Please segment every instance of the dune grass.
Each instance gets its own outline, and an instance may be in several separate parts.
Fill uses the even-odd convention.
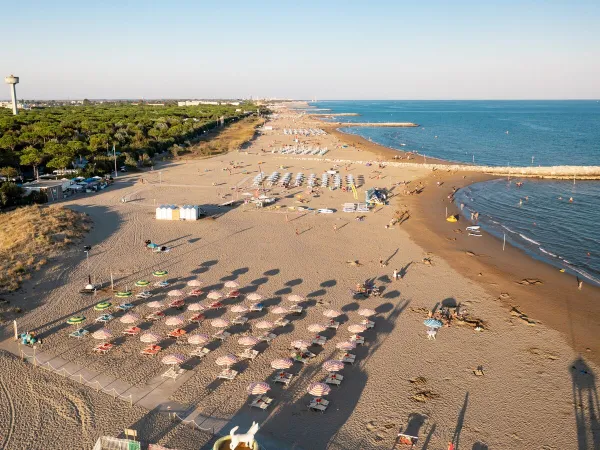
[[[190,147],[188,152],[182,157],[187,158],[194,158],[212,156],[225,153],[239,149],[245,144],[253,139],[256,132],[256,128],[264,123],[264,119],[255,116],[251,116],[229,125],[216,131],[211,132],[198,139],[194,145]]]
[[[37,205],[20,208],[0,215],[0,292],[9,292],[18,289],[23,281],[30,278],[32,273],[42,267],[50,257],[79,239],[89,230],[90,224],[86,215],[58,206],[42,206]]]

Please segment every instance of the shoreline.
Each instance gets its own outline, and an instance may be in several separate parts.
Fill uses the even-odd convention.
[[[516,308],[534,322],[528,325],[544,324],[564,335],[568,343],[578,352],[584,354],[596,363],[600,364],[600,308],[594,300],[600,297],[600,288],[585,282],[582,291],[578,291],[576,277],[567,273],[561,273],[555,266],[537,259],[511,244],[502,252],[502,240],[486,232],[479,240],[468,239],[465,233],[455,233],[453,229],[463,229],[471,223],[462,216],[456,224],[444,220],[445,207],[448,206],[448,214],[460,214],[453,201],[447,199],[448,189],[437,187],[436,181],[444,181],[444,186],[462,188],[475,183],[500,178],[501,174],[475,173],[466,169],[471,166],[427,157],[428,163],[442,166],[419,180],[425,187],[423,194],[412,196],[395,196],[398,205],[406,205],[411,213],[411,218],[401,225],[419,246],[450,263],[458,272],[480,285],[509,310]],[[398,161],[394,157],[400,155],[401,161],[412,154],[411,164],[425,165],[424,161],[415,154],[382,146],[357,135],[347,134],[330,125],[326,130],[349,145],[355,146],[358,150],[373,153],[381,162]],[[540,280],[542,284],[528,285],[518,284],[525,279]],[[515,172],[511,175],[523,176]]]

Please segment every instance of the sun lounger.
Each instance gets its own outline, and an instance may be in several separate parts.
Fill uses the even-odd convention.
[[[70,337],[81,338],[82,338],[88,335],[89,333],[89,331],[84,328],[81,328],[69,334]]]
[[[99,345],[98,345],[92,350],[96,353],[105,354],[112,349],[113,345],[113,344],[108,343],[104,343]]]
[[[195,289],[191,291],[189,295],[195,297],[201,296],[203,293],[203,291],[199,289]]]
[[[290,320],[282,318],[278,318],[274,323],[276,326],[281,327],[287,326],[290,322]]]
[[[143,291],[136,294],[136,298],[141,299],[147,299],[151,297],[152,297],[152,293],[148,291]]]
[[[205,318],[204,314],[200,313],[193,315],[189,320],[189,321],[194,323],[198,323],[204,320]]]
[[[365,203],[358,203],[357,205],[356,212],[364,213],[369,212],[369,209],[367,204]]]
[[[169,303],[168,305],[170,308],[174,308],[178,309],[182,308],[185,304],[185,301],[182,299],[178,299]]]
[[[358,345],[360,345],[364,344],[364,337],[359,335],[353,335],[350,339],[350,340]]]
[[[411,447],[412,448],[417,445],[418,441],[418,437],[405,434],[401,433],[398,434],[397,444],[404,445],[410,445]]]
[[[249,349],[245,349],[244,352],[238,354],[237,356],[242,359],[246,359],[253,360],[260,354],[257,350]]]
[[[245,324],[248,320],[249,319],[245,316],[237,316],[232,320],[232,324],[241,325]]]
[[[224,308],[224,306],[221,302],[215,301],[216,302],[212,302],[209,306],[210,309],[220,309]]]
[[[273,377],[273,381],[277,383],[282,383],[280,384],[288,385],[291,381],[293,377],[293,375],[289,373],[285,372],[279,372]]]
[[[352,213],[356,211],[356,204],[352,203],[345,203],[343,206],[343,212],[347,212]]]
[[[332,320],[327,324],[327,328],[333,329],[337,330],[339,328],[340,324],[339,322]]]
[[[97,323],[100,322],[102,323],[106,323],[114,319],[114,318],[115,317],[110,314],[104,314],[95,319],[96,324]]]
[[[141,331],[141,329],[139,327],[133,326],[123,331],[123,334],[130,336],[134,336],[140,333]]]
[[[221,330],[213,335],[212,338],[215,339],[223,341],[228,337],[231,336],[231,333]]]
[[[143,355],[155,355],[160,352],[162,348],[160,346],[156,345],[150,345],[148,346],[140,352]]]
[[[179,328],[178,329],[172,330],[172,331],[168,333],[168,337],[177,339],[186,335],[187,333],[187,331],[183,329]]]
[[[199,347],[192,351],[190,355],[196,357],[202,358],[206,356],[211,350],[207,348],[203,347]]]
[[[289,308],[289,312],[294,315],[300,315],[303,311],[303,307],[302,307],[298,305],[293,305],[293,306]]]
[[[185,373],[185,370],[178,367],[171,366],[166,372],[161,375],[162,377],[175,379],[184,373]]]
[[[237,376],[238,372],[238,371],[231,369],[224,369],[218,376],[217,378],[220,379],[232,380]]]
[[[261,303],[256,303],[250,306],[250,311],[261,311],[264,309],[264,305]]]
[[[368,328],[374,328],[374,322],[367,319],[365,319],[360,323]]]
[[[164,281],[159,281],[155,283],[154,284],[155,287],[165,287],[169,286],[169,283],[170,282],[162,280]]]
[[[312,341],[312,343],[313,345],[324,346],[327,341],[327,338],[323,336],[317,335]]]
[[[314,410],[319,411],[323,413],[327,409],[327,405],[325,404],[321,401],[313,400],[308,406],[308,408]]]
[[[240,297],[241,294],[239,290],[233,290],[228,293],[226,297],[232,299],[234,299]]]
[[[436,339],[437,331],[438,330],[434,330],[430,329],[431,330],[427,330],[427,338],[431,340],[435,340]]]
[[[128,311],[133,308],[134,308],[134,305],[130,303],[125,303],[118,306],[117,309],[123,311]]]
[[[271,341],[277,337],[277,335],[273,333],[266,332],[259,336],[259,338],[261,341],[270,343]]]
[[[355,362],[356,356],[356,355],[350,353],[346,353],[342,356],[341,360],[345,363],[353,364]]]
[[[267,409],[270,404],[272,403],[273,399],[266,396],[260,395],[255,397],[250,405],[252,407],[254,407],[259,408],[263,410]]]
[[[164,318],[165,314],[163,312],[160,311],[152,313],[145,317],[146,320],[153,321],[157,321],[163,318]]]
[[[335,374],[332,374],[327,377],[325,381],[326,384],[332,384],[337,385],[339,386],[343,380],[343,376]]]

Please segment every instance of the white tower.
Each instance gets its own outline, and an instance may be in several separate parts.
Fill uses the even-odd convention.
[[[11,93],[13,108],[13,114],[16,115],[18,114],[17,102],[16,89],[16,84],[19,83],[19,77],[16,77],[12,75],[5,77],[5,83],[11,85]]]

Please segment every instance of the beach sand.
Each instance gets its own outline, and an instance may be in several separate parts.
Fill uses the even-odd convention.
[[[269,150],[292,143],[292,137],[282,134],[282,128],[322,127],[321,121],[286,110],[270,123],[274,128],[255,139],[245,151],[202,160],[173,160],[156,167],[154,171],[120,177],[113,187],[99,193],[70,199],[64,204],[89,214],[95,226],[85,242],[93,246],[90,256],[91,276],[98,282],[108,283],[112,271],[117,289],[132,288],[137,279],[151,279],[152,270],[167,269],[173,285],[135,307],[140,314],[150,310],[143,303],[164,298],[168,288],[185,288],[185,281],[196,277],[204,281],[205,290],[222,289],[225,280],[239,281],[244,293],[259,292],[268,306],[292,304],[285,298],[292,293],[307,297],[307,312],[276,332],[279,336],[252,361],[236,365],[240,373],[234,381],[217,381],[216,357],[244,350],[237,342],[238,336],[263,332],[252,327],[233,327],[235,334],[221,344],[211,344],[212,352],[200,362],[188,363],[192,376],[164,399],[184,406],[190,420],[224,434],[237,424],[244,433],[254,419],[262,425],[257,437],[265,449],[391,449],[399,432],[420,436],[417,448],[445,448],[451,440],[457,448],[484,449],[594,448],[598,443],[598,407],[595,380],[598,334],[583,336],[584,318],[570,321],[576,340],[541,313],[556,305],[533,307],[536,296],[528,291],[550,289],[552,276],[525,271],[520,278],[544,276],[544,285],[524,287],[511,281],[508,299],[499,297],[501,269],[494,279],[480,257],[458,256],[468,250],[481,255],[491,249],[473,249],[461,241],[446,241],[417,206],[425,201],[437,210],[430,170],[416,166],[380,169],[360,163],[336,169],[365,180],[357,190],[361,202],[366,188],[422,180],[424,193],[405,197],[398,186],[389,206],[377,207],[358,222],[355,215],[341,212],[343,203],[352,202],[352,193],[325,190],[307,203],[298,203],[296,195],[309,200],[305,188],[272,188],[280,209],[258,209],[243,205],[232,208],[216,206],[236,198],[232,186],[247,187],[261,166],[263,172],[321,173],[336,166],[334,159],[364,161],[387,157],[368,145],[335,133],[314,137],[301,137],[300,141],[329,148],[328,160],[271,154]],[[78,248],[59,256],[20,291],[6,297],[26,311],[18,323],[22,330],[36,330],[45,340],[40,350],[141,388],[166,370],[159,358],[147,359],[138,354],[143,345],[137,338],[127,338],[104,357],[90,352],[97,341],[69,339],[64,320],[75,313],[94,318],[93,304],[111,295],[103,292],[93,299],[77,293],[86,282],[88,273],[84,253]],[[154,426],[167,416],[129,404],[19,361],[11,363],[12,378],[45,387],[44,396],[59,399],[63,390],[73,395],[90,395],[85,405],[101,417],[104,425],[84,437],[81,427],[38,426],[36,439],[55,439],[59,442],[91,442],[104,433],[118,435],[121,427],[138,428],[140,438],[181,449],[209,448],[211,438],[187,425],[169,421],[168,427]],[[290,371],[297,374],[287,389],[270,382],[273,405],[266,411],[250,408],[246,387],[251,381],[271,381],[271,360],[289,355],[291,340],[314,338],[307,325],[326,322],[322,311],[333,307],[344,312],[339,330],[322,333],[330,339],[305,368],[296,363]],[[338,355],[334,344],[349,338],[348,325],[362,319],[356,311],[363,307],[376,309],[375,328],[364,332],[366,344],[355,349],[356,363],[343,369],[344,382],[327,396],[330,406],[324,414],[308,411],[307,385],[326,378],[321,363]],[[456,303],[462,305],[471,317],[481,319],[485,329],[479,333],[470,326],[442,327],[435,340],[428,340],[423,322],[432,308]],[[155,221],[154,206],[162,204],[198,204],[214,217],[195,222]],[[382,297],[355,299],[348,290],[368,278],[384,289]],[[40,401],[35,389],[15,406],[15,414],[24,415]],[[210,318],[236,316],[227,310],[210,311],[198,331],[214,334]],[[11,434],[11,448],[36,448],[26,432]],[[393,216],[405,203],[412,216],[404,224],[386,228]],[[164,353],[189,353],[195,346],[166,341]],[[146,239],[171,247],[170,253],[154,254],[143,246]],[[537,323],[529,323],[509,312],[512,300]],[[277,316],[266,311],[248,314],[251,326],[261,319],[275,320]],[[335,208],[334,214],[291,211],[290,207]],[[125,327],[117,319],[106,326],[118,337]],[[163,335],[171,328],[160,322],[148,328]],[[0,436],[7,436],[11,420],[1,419]],[[230,160],[242,166],[230,175],[224,170]],[[394,268],[400,270],[400,280],[390,280]],[[227,307],[244,301],[226,300]],[[168,310],[167,315],[192,313]],[[473,374],[480,365],[484,376]],[[342,139],[350,145],[341,149]],[[9,339],[10,327],[3,334]]]

